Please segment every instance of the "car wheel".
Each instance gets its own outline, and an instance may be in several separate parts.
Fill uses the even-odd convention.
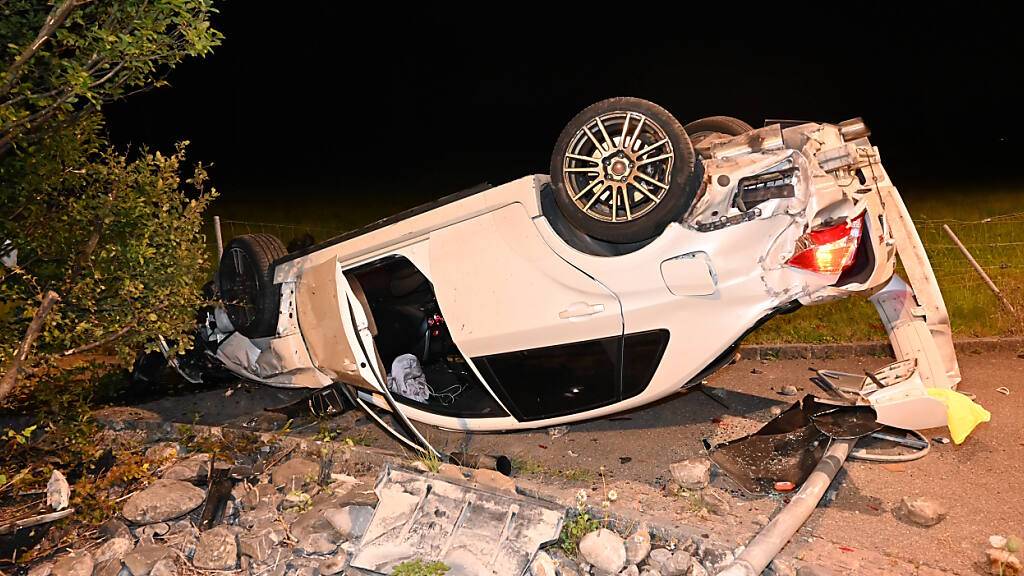
[[[551,157],[550,173],[557,206],[569,223],[585,234],[601,240],[619,243],[641,242],[657,236],[669,223],[678,219],[689,207],[695,195],[695,154],[687,133],[682,126],[668,111],[648,101],[635,98],[612,98],[597,103],[585,109],[569,122],[559,137]]]
[[[267,234],[251,234],[237,237],[231,240],[225,248],[219,264],[218,275],[219,291],[229,318],[236,331],[250,339],[275,335],[279,311],[280,291],[273,283],[273,261],[287,254],[285,246],[277,237]]]
[[[685,125],[684,128],[691,139],[695,141],[700,137],[716,133],[728,136],[736,136],[755,130],[752,126],[741,120],[733,117],[725,116],[713,116],[696,120]]]

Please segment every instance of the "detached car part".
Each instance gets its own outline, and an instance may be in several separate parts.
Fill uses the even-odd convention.
[[[218,274],[223,305],[204,326],[201,339],[220,363],[239,376],[277,386],[321,388],[335,384],[382,425],[389,411],[398,423],[388,427],[410,446],[426,449],[413,420],[455,430],[493,431],[551,427],[639,407],[698,383],[729,360],[745,334],[779,313],[883,287],[874,298],[900,359],[914,358],[923,385],[953,387],[960,380],[944,305],[919,237],[861,122],[775,124],[755,129],[736,119],[712,116],[683,126],[663,108],[635,98],[613,98],[587,108],[568,123],[551,154],[551,174],[530,176],[498,186],[471,188],[287,255],[278,240],[260,234],[229,241]],[[426,400],[395,395],[386,384],[394,362],[402,355],[415,355],[427,381]],[[879,393],[872,405],[895,414],[917,402],[913,394]],[[909,284],[892,277],[897,255],[904,262]]]

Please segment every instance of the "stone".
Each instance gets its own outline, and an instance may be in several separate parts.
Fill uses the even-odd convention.
[[[579,542],[579,551],[583,559],[597,569],[608,572],[617,573],[625,567],[626,559],[625,545],[622,538],[610,530],[603,528],[586,534]]]
[[[692,490],[700,490],[707,486],[710,480],[711,462],[705,458],[693,458],[678,462],[670,465],[670,471],[674,479],[683,489]]]
[[[299,457],[294,457],[275,468],[272,473],[272,483],[276,486],[284,486],[286,491],[300,488],[308,482],[315,482],[320,473],[320,465],[312,461]]]
[[[87,552],[79,552],[70,554],[59,559],[54,563],[51,572],[52,576],[91,576],[94,568],[94,561],[92,555]]]
[[[141,544],[123,558],[124,565],[130,571],[133,576],[145,576],[150,574],[157,563],[161,560],[172,556],[172,551],[165,546],[158,544]]]
[[[701,492],[703,506],[710,512],[718,516],[724,516],[728,515],[731,509],[731,498],[722,490],[709,486]]]
[[[455,480],[465,480],[465,476],[463,475],[462,468],[456,465],[445,463],[441,463],[438,471],[438,475],[444,478],[447,478]]]
[[[630,564],[620,572],[620,576],[639,576],[639,570],[636,564]]]
[[[708,571],[698,562],[693,562],[688,576],[708,576]]]
[[[782,412],[782,408],[779,406],[771,406],[769,409],[769,413],[772,417],[779,416]]]
[[[106,541],[94,552],[94,560],[97,565],[112,559],[119,560],[132,550],[134,545],[128,538],[118,537]]]
[[[625,540],[625,544],[626,560],[627,564],[639,564],[647,557],[651,550],[651,536],[646,528],[641,527],[632,535]]]
[[[324,512],[324,516],[343,539],[350,540],[357,540],[363,535],[370,523],[374,512],[373,507],[352,505],[341,508],[329,509]]]
[[[710,544],[706,544],[700,548],[700,553],[703,566],[707,571],[714,574],[727,565],[733,562],[735,558],[732,550]]]
[[[122,510],[122,515],[128,520],[136,524],[148,524],[160,522],[176,518],[190,512],[199,506],[205,500],[205,491],[184,481],[176,480],[159,479],[145,489],[131,496],[126,502]]]
[[[470,480],[480,486],[494,489],[500,491],[516,494],[516,484],[514,480],[494,470],[484,469],[473,469]]]
[[[672,554],[669,550],[662,548],[656,548],[649,553],[648,563],[650,567],[660,572],[662,564],[664,564],[667,560],[671,558]]]
[[[795,569],[790,564],[778,559],[774,559],[770,565],[770,576],[796,576],[797,574]]]
[[[1019,559],[1007,549],[989,548],[986,553],[989,564],[989,571],[993,574],[1003,576],[1019,576],[1024,574],[1024,567]]]
[[[806,564],[797,569],[796,576],[834,576],[834,572],[831,570],[822,566]]]
[[[179,480],[189,482],[194,482],[200,480],[205,479],[209,476],[210,454],[198,454],[176,463],[162,474],[161,478],[172,480]]]
[[[555,547],[551,547],[545,551],[554,563],[560,576],[581,576],[581,569],[575,560],[567,556],[561,548]]]
[[[239,536],[239,549],[241,554],[249,557],[259,562],[263,562],[269,557],[272,550],[282,538],[278,535],[276,531],[270,528],[264,528],[257,534],[243,534]]]
[[[202,533],[193,560],[193,565],[197,568],[211,570],[234,570],[238,560],[238,552],[235,534],[224,526],[219,526]]]
[[[947,515],[947,511],[945,507],[939,503],[927,497],[904,497],[900,505],[897,509],[897,514],[910,521],[921,526],[929,527],[937,524],[943,520]]]
[[[753,524],[759,527],[764,527],[770,522],[770,518],[766,515],[762,514],[757,516],[753,520]]]
[[[687,574],[694,563],[693,559],[687,552],[680,550],[676,550],[666,561],[662,562],[659,570],[663,576],[683,576]]]
[[[54,567],[54,563],[50,562],[44,562],[46,563],[39,564],[35,566],[28,571],[27,576],[50,576]]]
[[[531,576],[557,576],[555,564],[551,557],[545,551],[538,551],[532,561],[529,568]]]
[[[136,531],[140,539],[144,539],[151,542],[156,537],[163,536],[169,532],[170,528],[166,522],[159,522],[143,526]]]
[[[132,536],[130,531],[126,525],[121,521],[115,518],[110,518],[99,527],[99,535],[105,538],[111,539],[116,538],[125,538],[130,540]]]
[[[640,576],[661,576],[661,572],[657,570],[648,566],[643,569],[640,573]]]
[[[243,510],[253,510],[260,504],[271,500],[273,496],[279,495],[279,493],[273,485],[268,483],[259,483],[243,493],[240,498],[236,499]]]
[[[349,557],[347,552],[342,551],[337,554],[324,560],[319,564],[318,568],[320,576],[332,576],[341,573],[348,565]]]
[[[306,555],[326,555],[334,553],[337,549],[338,545],[331,536],[325,533],[316,533],[306,536],[296,547],[296,552]]]
[[[150,572],[150,576],[177,576],[179,572],[173,558],[167,557],[160,560],[155,564]]]
[[[799,394],[798,390],[795,386],[791,385],[786,385],[781,388],[779,392],[781,395],[788,396],[795,396]]]
[[[175,442],[162,442],[154,445],[147,449],[145,453],[145,459],[156,462],[166,462],[178,458],[181,453],[181,447]]]

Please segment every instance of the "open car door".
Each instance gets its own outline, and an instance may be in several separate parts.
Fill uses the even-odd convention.
[[[314,365],[334,380],[368,392],[381,392],[386,374],[382,369],[373,341],[376,327],[365,303],[365,297],[356,281],[348,279],[334,258],[304,271],[297,287],[297,309],[299,323]]]

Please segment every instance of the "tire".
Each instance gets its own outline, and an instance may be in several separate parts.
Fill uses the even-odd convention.
[[[676,220],[691,206],[696,190],[697,159],[686,131],[670,113],[656,104],[641,99],[621,97],[601,101],[583,110],[566,125],[556,142],[550,161],[550,173],[556,204],[566,219],[574,228],[591,237],[614,243],[630,243],[646,241],[659,235],[669,223]]]
[[[272,336],[276,333],[280,299],[280,290],[273,282],[273,262],[287,254],[286,248],[277,237],[267,234],[250,234],[234,238],[225,247],[218,269],[219,291],[229,318],[236,331],[249,338]]]
[[[723,134],[727,136],[737,136],[755,130],[752,126],[741,120],[733,117],[725,116],[714,116],[699,119],[686,124],[684,128],[689,136],[694,140],[714,133]]]

